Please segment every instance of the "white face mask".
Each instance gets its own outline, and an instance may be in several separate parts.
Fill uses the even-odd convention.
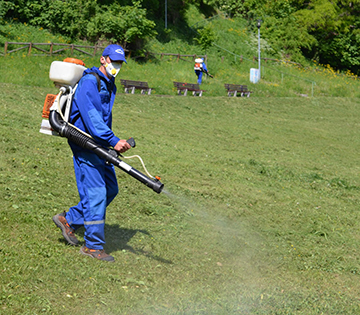
[[[119,72],[121,68],[122,63],[114,61],[110,63],[105,63],[106,73],[107,73],[109,77],[113,77],[115,78]]]

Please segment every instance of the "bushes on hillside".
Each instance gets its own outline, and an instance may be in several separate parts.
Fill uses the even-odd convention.
[[[134,1],[132,5],[122,6],[113,0],[111,4],[99,4],[98,2],[90,0],[75,0],[71,1],[51,0],[14,0],[12,1],[0,1],[0,17],[7,18],[24,23],[45,28],[56,34],[57,33],[75,39],[85,39],[91,42],[97,42],[99,39],[122,44],[125,47],[129,45],[135,45],[145,39],[156,35],[154,22],[146,18],[146,9],[142,8],[139,1]]]

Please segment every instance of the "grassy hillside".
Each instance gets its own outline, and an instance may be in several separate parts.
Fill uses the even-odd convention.
[[[301,66],[282,60],[278,60],[279,56],[274,55],[266,41],[262,40],[261,45],[261,57],[274,59],[278,61],[261,61],[261,68],[262,80],[256,84],[250,83],[250,68],[258,68],[258,62],[252,58],[257,55],[257,37],[248,27],[246,21],[239,19],[227,19],[222,15],[206,21],[192,5],[186,16],[186,25],[179,29],[169,27],[168,31],[160,34],[158,38],[149,42],[146,47],[147,51],[158,53],[169,53],[195,55],[208,55],[207,67],[214,78],[205,78],[202,87],[207,92],[203,95],[209,97],[226,95],[223,83],[246,84],[256,97],[317,97],[321,96],[354,97],[359,97],[359,80],[349,73],[341,75],[326,65],[320,65],[315,62],[311,61]],[[135,58],[129,60],[128,64],[123,67],[120,74],[122,78],[148,81],[157,95],[175,95],[176,91],[173,87],[173,81],[180,81],[196,83],[197,78],[193,70],[193,58],[184,58],[179,60],[175,57],[161,57],[157,55],[150,55],[148,59]],[[63,55],[50,58],[36,57],[27,57],[25,49],[1,59],[3,75],[1,81],[8,83],[51,87],[52,83],[48,79],[48,70],[52,60],[62,60],[69,55],[69,51]],[[29,42],[69,42],[66,38],[53,36],[45,30],[20,24],[9,25],[0,40],[0,47],[6,41]],[[211,27],[217,37],[214,46],[204,51],[195,43],[196,29],[205,25]],[[99,55],[95,58],[75,54],[75,56],[84,60],[87,66],[98,65]],[[35,78],[34,73],[39,74]]]
[[[310,97],[329,96],[340,97],[360,97],[359,80],[348,76],[339,76],[330,69],[317,66],[312,70],[301,69],[291,64],[281,64],[267,68],[263,72],[264,78],[257,84],[250,83],[249,78],[250,67],[256,67],[255,65],[245,61],[235,65],[209,55],[208,64],[209,72],[214,74],[215,78],[204,78],[201,88],[207,91],[203,94],[205,98],[210,97],[226,96],[227,92],[224,87],[224,83],[245,84],[253,92],[251,97]],[[181,60],[177,61],[175,57],[164,57],[163,59],[152,57],[147,63],[141,63],[130,59],[127,64],[121,70],[118,78],[147,81],[154,90],[153,94],[162,95],[176,95],[176,91],[173,85],[173,81],[196,83],[197,78],[193,70],[193,62],[189,60]],[[52,60],[62,60],[69,55],[53,57],[38,57],[14,56],[10,55],[1,59],[2,67],[0,71],[3,75],[0,81],[8,83],[52,88],[53,84],[47,77]],[[83,59],[88,67],[99,65],[98,57],[94,58],[78,55],[77,57]]]
[[[355,98],[248,98],[206,97],[200,98],[172,96],[166,97],[119,94],[114,111],[114,130],[123,137],[135,136],[137,147],[128,154],[141,154],[151,174],[162,176],[166,192],[158,195],[118,169],[120,194],[108,209],[106,228],[106,250],[116,258],[116,264],[101,263],[80,255],[77,248],[67,246],[50,218],[78,201],[72,166],[71,153],[64,139],[42,135],[39,131],[43,101],[50,88],[1,83],[0,162],[0,197],[3,205],[0,210],[1,312],[8,314],[66,313],[118,314],[355,314],[359,312],[358,206],[359,202],[358,130],[359,100]],[[140,170],[141,166],[137,160],[128,163]]]

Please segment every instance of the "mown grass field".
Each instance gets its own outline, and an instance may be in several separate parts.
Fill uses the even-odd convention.
[[[46,94],[56,91],[46,81],[49,62],[42,58],[36,65],[20,64],[28,71],[22,84],[14,84],[7,68],[11,62],[4,64],[0,86],[0,197],[2,204],[0,211],[0,314],[7,314],[283,314],[355,314],[359,313],[359,173],[359,99],[339,97],[271,97],[229,98],[225,96],[181,97],[173,93],[155,94],[151,96],[126,95],[119,89],[114,112],[114,131],[123,138],[134,137],[138,146],[128,154],[140,154],[151,174],[161,176],[166,192],[158,195],[118,169],[120,193],[108,209],[106,228],[106,250],[115,257],[117,263],[109,264],[92,260],[78,253],[79,249],[66,245],[51,219],[54,215],[77,203],[78,197],[73,173],[71,153],[65,139],[47,136],[39,133],[42,105]],[[141,165],[136,159],[128,162],[141,171]]]

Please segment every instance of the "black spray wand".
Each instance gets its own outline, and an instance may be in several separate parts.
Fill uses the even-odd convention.
[[[123,171],[141,182],[150,188],[152,188],[155,192],[159,193],[163,190],[164,184],[161,183],[159,179],[155,178],[150,178],[121,160],[118,156],[116,151],[112,149],[107,149],[98,144],[91,138],[63,120],[61,118],[60,114],[55,110],[50,111],[49,120],[51,127],[63,137],[66,137],[70,141],[78,145],[83,148],[91,151],[108,162],[118,167]],[[131,139],[127,140],[129,144],[133,147],[135,146],[135,142],[133,138],[129,138]]]

